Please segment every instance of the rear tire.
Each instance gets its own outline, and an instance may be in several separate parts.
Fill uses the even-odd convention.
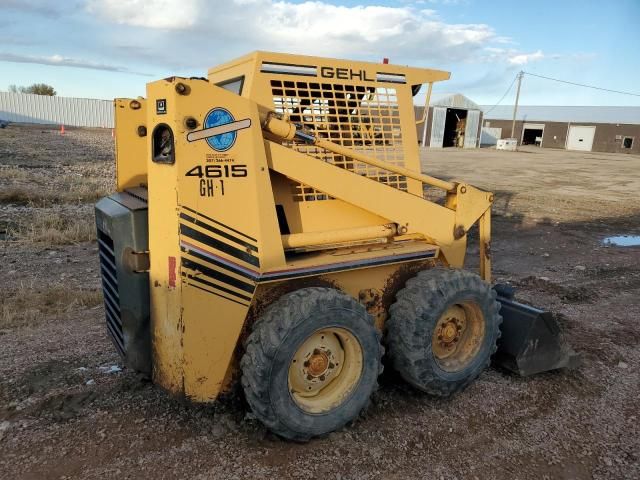
[[[408,383],[420,390],[433,395],[445,397],[464,388],[472,382],[490,362],[490,357],[495,351],[500,332],[501,317],[495,291],[477,275],[462,270],[446,269],[432,269],[419,272],[417,276],[409,280],[406,285],[396,296],[396,301],[390,308],[390,316],[387,322],[387,342],[392,365]]]
[[[241,381],[246,399],[255,415],[272,431],[282,437],[297,441],[305,441],[341,428],[356,418],[368,404],[371,395],[377,388],[377,378],[381,371],[382,349],[379,332],[375,329],[372,318],[358,302],[339,291],[327,288],[305,288],[285,295],[269,306],[254,326],[241,361],[242,377]]]

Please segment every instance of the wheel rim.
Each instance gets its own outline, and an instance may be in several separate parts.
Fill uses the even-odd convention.
[[[294,401],[303,411],[310,413],[322,413],[337,407],[349,397],[357,385],[362,373],[364,360],[361,346],[355,335],[346,329],[334,327],[319,330],[315,332],[304,341],[291,359],[288,377],[289,390]]]
[[[475,302],[466,301],[452,305],[442,314],[437,323],[432,336],[432,350],[439,367],[448,372],[455,372],[464,368],[472,362],[480,350],[485,334],[485,319],[480,308]]]

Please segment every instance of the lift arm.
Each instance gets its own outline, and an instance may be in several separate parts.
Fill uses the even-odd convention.
[[[388,219],[398,224],[398,232],[402,234],[419,234],[440,247],[448,263],[457,267],[462,267],[466,248],[466,234],[470,227],[481,218],[481,277],[490,282],[490,208],[494,195],[464,183],[453,183],[390,164],[319,137],[300,129],[291,122],[281,119],[271,111],[262,121],[262,129],[282,140],[295,140],[305,142],[333,152],[447,191],[447,200],[444,206],[339,168],[310,156],[269,140],[264,141],[270,168],[288,177],[317,189],[333,197],[337,198]]]

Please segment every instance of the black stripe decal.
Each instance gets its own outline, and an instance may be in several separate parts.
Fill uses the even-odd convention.
[[[367,262],[362,262],[351,265],[341,265],[333,267],[329,267],[322,269],[310,269],[288,273],[286,271],[281,273],[268,273],[260,276],[259,281],[263,281],[287,279],[308,275],[317,275],[339,271],[343,271],[376,266],[392,263],[430,258],[435,257],[435,252],[431,251],[423,254],[409,257],[399,258],[389,258]]]
[[[318,77],[317,73],[306,73],[296,72],[298,73],[290,72],[279,72],[275,71],[261,70],[261,73],[265,73],[279,75],[285,75],[298,76],[309,77],[318,78]],[[287,87],[282,87],[285,88]]]
[[[187,286],[188,285],[203,291],[220,297],[238,304],[246,307],[249,306],[249,305],[235,300],[208,290],[199,286],[189,282],[187,282]]]
[[[180,216],[181,219],[188,221],[209,231],[227,239],[244,247],[257,252],[258,248],[254,245],[251,244],[225,232],[209,225],[190,216],[184,213],[181,213]]]
[[[239,269],[232,267],[200,253],[194,250],[189,249],[181,246],[181,251],[197,258],[200,260],[205,261],[216,266],[227,270],[244,277],[252,281],[254,281],[258,278],[257,275],[253,275]]]
[[[238,274],[257,283],[273,280],[288,279],[310,275],[315,275],[370,267],[402,262],[432,258],[435,256],[435,251],[425,251],[399,255],[377,259],[350,262],[321,268],[313,267],[302,270],[275,272],[269,272],[261,275],[246,272],[239,268],[234,268],[234,266],[225,264],[191,249],[183,247],[180,247],[182,251],[202,260]]]
[[[273,272],[268,272],[264,274],[254,274],[221,262],[213,258],[189,248],[181,247],[182,251],[200,260],[235,273],[257,283],[273,280],[288,279],[311,275],[319,275],[323,274],[378,266],[387,264],[400,263],[409,261],[433,258],[436,252],[435,250],[424,251],[390,256],[382,258],[359,261],[347,262],[322,268],[313,267],[300,270]],[[202,271],[206,268],[210,273],[210,275],[222,281],[237,286],[236,284],[228,281],[229,278],[234,282],[242,282],[246,286],[247,284],[238,279],[230,277],[223,272],[214,271],[210,268],[183,258],[183,266],[185,260],[197,266],[192,268]],[[256,286],[251,285],[252,291],[247,290],[242,287],[238,287],[252,294]]]
[[[189,269],[198,271],[211,278],[232,286],[251,294],[253,294],[255,289],[254,285],[230,276],[222,272],[218,271],[206,266],[183,257],[182,258],[182,266]]]
[[[183,272],[183,276],[185,276],[188,278],[199,282],[221,291],[239,298],[246,301],[251,301],[251,297],[245,295],[234,291],[221,285],[216,284],[209,280],[205,280],[205,274],[195,275]]]
[[[211,237],[184,224],[180,224],[180,233],[185,236],[209,246],[210,247],[223,252],[257,267],[259,267],[259,259],[245,251],[229,245]]]
[[[237,230],[231,227],[209,217],[190,208],[182,205],[182,208],[208,220],[213,223],[219,225],[240,235],[254,242],[258,242],[256,239]]]
[[[235,292],[227,288],[223,287],[203,278],[202,279],[202,275],[193,275],[183,272],[182,275],[188,279],[194,281],[198,282],[220,291],[229,294],[246,301],[250,302],[252,298]]]

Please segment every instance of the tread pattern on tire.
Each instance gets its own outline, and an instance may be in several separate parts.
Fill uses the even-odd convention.
[[[300,432],[292,430],[279,419],[271,404],[269,392],[272,362],[288,332],[307,319],[316,308],[323,305],[329,305],[357,310],[373,324],[373,319],[362,305],[349,296],[335,289],[318,287],[309,287],[285,294],[269,306],[253,326],[252,331],[247,340],[245,352],[241,360],[241,382],[246,399],[254,414],[273,432],[283,437],[300,442],[308,441],[314,435],[307,432]],[[378,375],[383,372],[381,360],[384,350],[380,341],[381,333],[374,326],[379,346]],[[345,418],[341,425],[335,429],[342,428],[355,418]],[[369,397],[378,389],[377,379]],[[368,407],[369,402],[361,409],[360,414]]]
[[[502,318],[499,314],[500,305],[496,300],[496,292],[477,275],[463,270],[455,269],[436,268],[422,271],[413,278],[407,281],[406,286],[397,293],[395,302],[390,308],[390,316],[386,323],[387,328],[386,337],[391,363],[406,381],[419,390],[436,396],[445,397],[465,388],[489,365],[491,355],[496,352]],[[485,318],[487,327],[492,329],[489,333],[492,345],[485,361],[467,377],[456,381],[445,380],[436,370],[436,362],[431,353],[431,332],[439,318],[433,318],[456,292],[473,292],[484,304],[486,311],[492,318]]]

